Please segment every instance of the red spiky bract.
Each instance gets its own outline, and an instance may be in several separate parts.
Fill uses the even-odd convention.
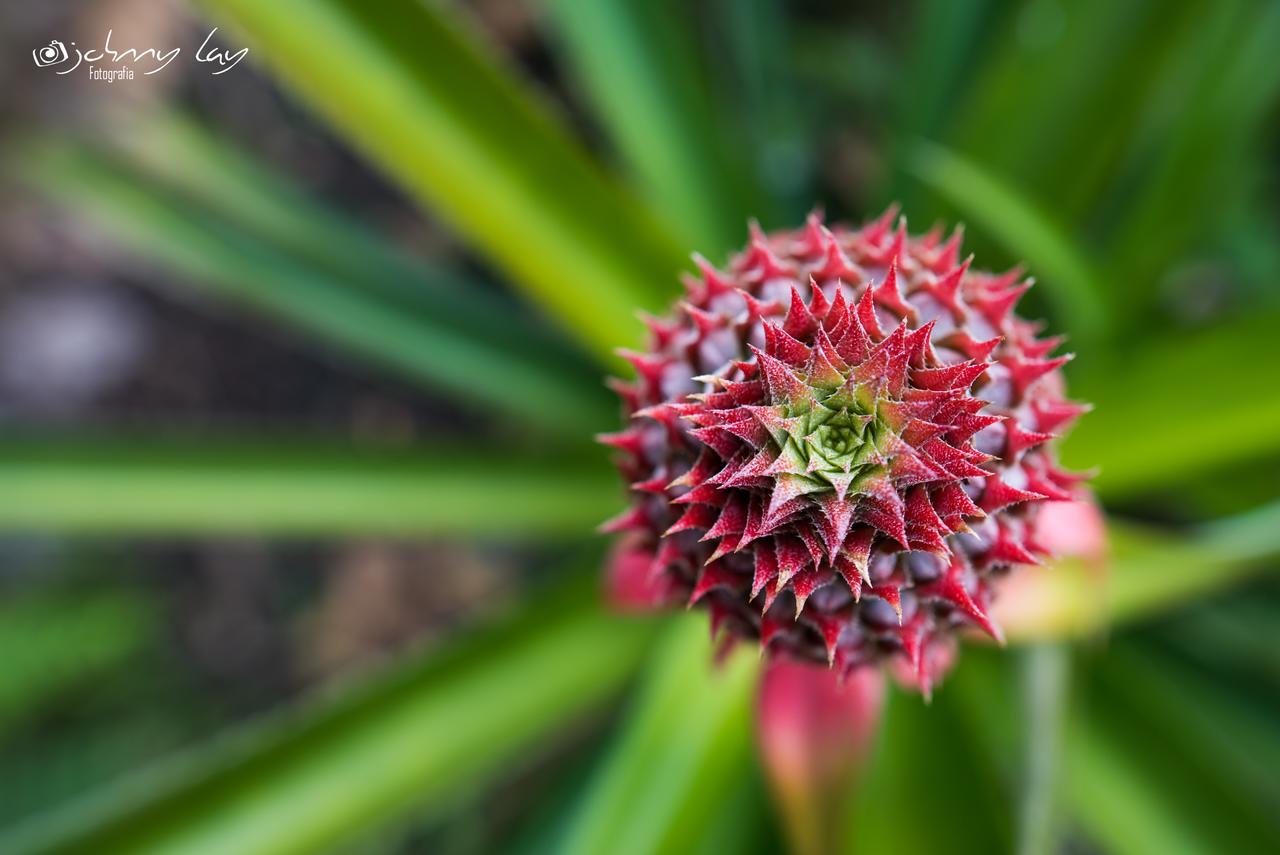
[[[844,672],[895,657],[926,693],[950,661],[956,631],[969,625],[999,639],[999,630],[987,615],[995,578],[1045,553],[1034,537],[1033,518],[1041,501],[1069,498],[1080,477],[1060,470],[1050,444],[1086,408],[1065,399],[1056,339],[1037,338],[1037,326],[1015,316],[1013,306],[1030,285],[1017,270],[998,275],[975,270],[960,255],[960,231],[944,242],[937,233],[911,237],[893,209],[863,228],[827,227],[815,213],[800,230],[766,234],[753,225],[750,243],[722,272],[695,256],[701,275],[686,277],[687,295],[668,318],[646,320],[652,333],[648,352],[624,354],[638,372],[634,383],[615,382],[631,424],[600,439],[619,450],[617,464],[632,488],[633,504],[604,529],[631,532],[627,557],[633,570],[646,555],[649,574],[668,599],[709,609],[713,628],[732,639],[755,638],[772,654],[832,664]]]

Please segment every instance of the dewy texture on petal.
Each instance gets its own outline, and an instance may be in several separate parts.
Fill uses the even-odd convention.
[[[828,227],[814,214],[802,230],[765,234],[753,226],[750,244],[723,273],[698,257],[701,276],[686,278],[687,295],[668,318],[649,319],[649,351],[623,354],[636,369],[636,381],[615,383],[631,423],[601,440],[619,450],[617,464],[632,490],[632,506],[604,528],[633,531],[629,559],[634,568],[642,559],[665,599],[707,608],[715,631],[759,640],[771,653],[832,664],[846,671],[898,656],[926,691],[950,659],[957,629],[968,625],[1000,638],[987,614],[994,578],[1045,553],[1032,534],[1038,503],[1071,498],[1079,477],[1060,470],[1049,445],[1086,408],[1065,399],[1060,367],[1070,357],[1051,355],[1061,340],[1037,337],[1038,326],[1015,316],[1014,305],[1029,286],[1017,270],[999,275],[973,270],[960,255],[960,233],[909,236],[893,210],[862,228]]]

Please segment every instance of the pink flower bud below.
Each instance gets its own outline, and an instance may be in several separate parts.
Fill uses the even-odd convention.
[[[884,699],[884,677],[880,669],[858,668],[841,681],[837,672],[817,665],[776,658],[760,679],[757,730],[765,771],[793,845],[798,852],[825,852],[835,850],[846,801],[866,763],[877,730]]]
[[[1083,625],[1099,625],[1105,620],[1106,588],[1109,572],[1109,554],[1105,514],[1090,495],[1078,500],[1046,503],[1038,511],[1033,539],[1045,552],[1056,557],[1046,565],[1002,580],[992,615],[1005,628],[1009,638],[1048,638],[1076,631]]]
[[[607,561],[605,600],[615,609],[624,612],[641,612],[653,610],[664,604],[669,596],[669,584],[662,575],[653,573],[653,555],[640,541],[640,537],[624,537],[615,544]]]
[[[1106,517],[1091,496],[1078,500],[1046,503],[1041,506],[1036,521],[1035,535],[1037,542],[1052,554],[1064,558],[1081,558],[1091,565],[1100,566],[1105,563],[1107,554]]]

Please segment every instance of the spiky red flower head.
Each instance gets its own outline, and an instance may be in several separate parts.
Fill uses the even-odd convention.
[[[668,319],[650,319],[650,351],[624,354],[639,374],[635,383],[615,383],[632,424],[601,440],[620,450],[617,463],[633,489],[633,505],[604,528],[636,531],[627,553],[634,565],[638,549],[668,600],[701,604],[732,638],[757,638],[773,653],[834,664],[844,670],[900,656],[925,691],[950,660],[956,630],[969,624],[1000,638],[987,613],[994,578],[1044,553],[1032,535],[1037,502],[1070,498],[1078,477],[1059,469],[1049,442],[1086,407],[1065,400],[1060,367],[1070,357],[1050,355],[1061,340],[1036,338],[1037,326],[1013,315],[1014,305],[1029,286],[1017,270],[998,275],[973,270],[959,258],[960,234],[909,236],[893,209],[861,229],[826,225],[814,214],[802,230],[765,235],[753,225],[750,245],[721,273],[699,257],[700,277],[686,277],[687,296]]]

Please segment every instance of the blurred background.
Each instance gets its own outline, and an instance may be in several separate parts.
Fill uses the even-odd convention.
[[[1272,2],[925,1],[903,4],[766,0],[476,0],[472,2],[49,0],[0,14],[0,652],[0,851],[423,852],[1280,852],[1280,584],[1280,359],[1275,344],[1280,308],[1279,5]],[[768,753],[768,726],[754,715],[755,655],[708,672],[704,621],[618,615],[606,609],[596,524],[622,505],[621,486],[591,436],[617,420],[603,377],[618,368],[611,349],[640,341],[634,310],[662,311],[695,250],[722,264],[756,217],[767,228],[794,227],[817,205],[832,219],[866,220],[896,200],[916,231],[961,221],[980,268],[1026,267],[1040,281],[1019,309],[1070,335],[1072,396],[1096,404],[1063,451],[1069,465],[1098,468],[1110,550],[1093,541],[1005,604],[1010,649],[969,648],[930,704],[891,689],[880,725],[844,777],[807,801],[839,821],[816,842]],[[31,55],[54,40],[88,51],[111,31],[115,49],[182,48],[159,72],[106,83]],[[225,73],[197,60],[202,47],[250,53]]]

